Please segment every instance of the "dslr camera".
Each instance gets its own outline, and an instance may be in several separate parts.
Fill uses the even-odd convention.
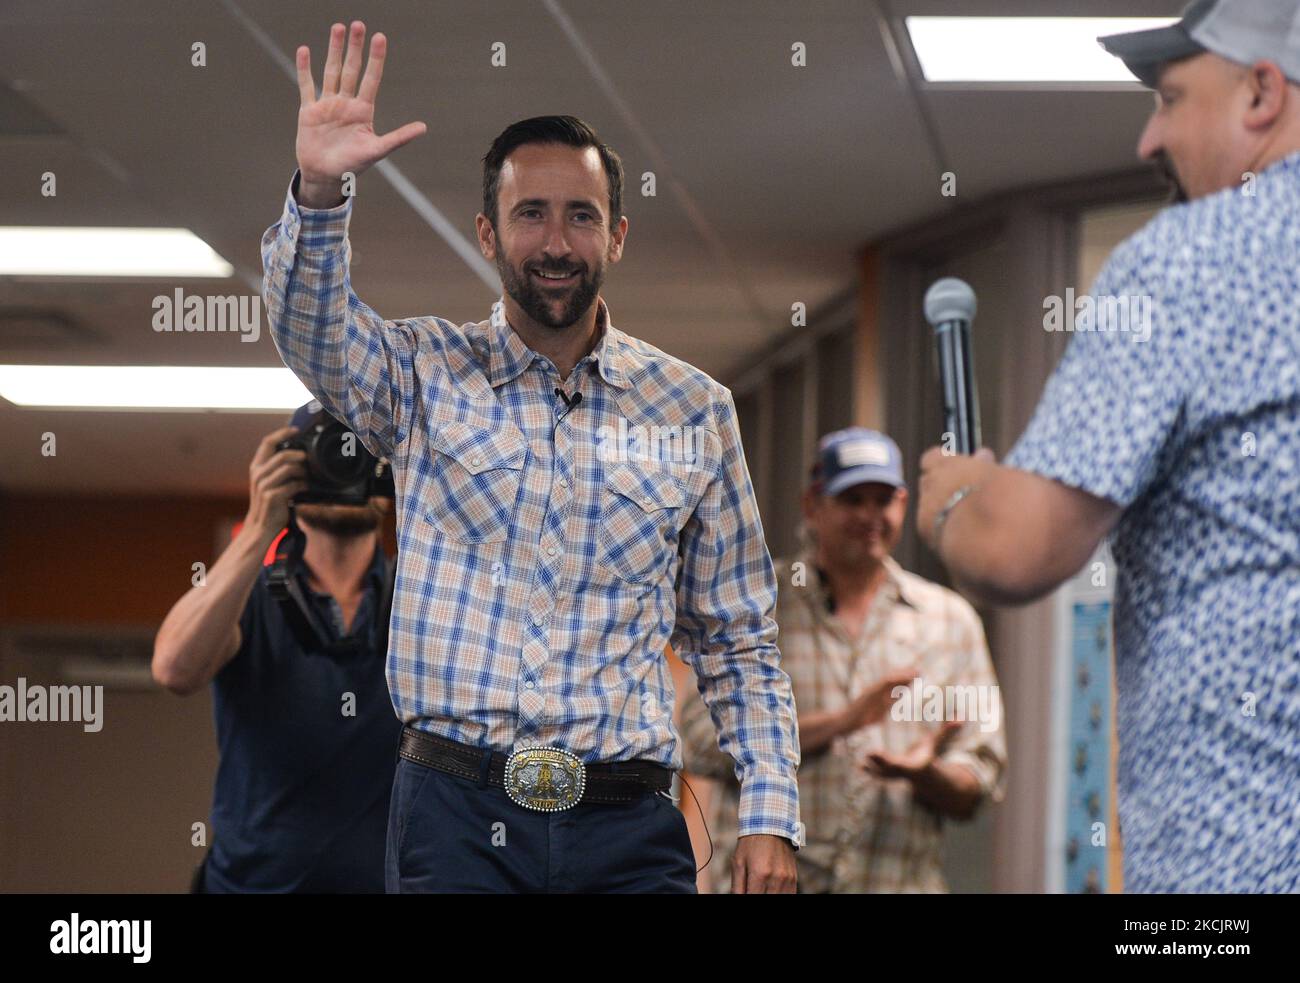
[[[370,453],[355,434],[320,406],[316,400],[307,406],[310,413],[304,424],[294,417],[299,433],[280,442],[276,450],[294,449],[305,451],[308,488],[294,497],[292,502],[365,505],[371,496],[395,498],[395,491],[390,462]]]

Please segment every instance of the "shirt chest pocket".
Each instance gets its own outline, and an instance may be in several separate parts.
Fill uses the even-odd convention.
[[[433,482],[434,492],[424,518],[451,540],[464,543],[491,543],[505,541],[515,512],[527,450],[521,435],[509,430],[479,428],[468,423],[455,422],[439,425],[431,442],[437,453]]]
[[[679,513],[685,502],[683,488],[670,474],[618,463],[606,469],[600,532],[601,562],[627,581],[644,583],[651,582],[664,573],[676,537]]]

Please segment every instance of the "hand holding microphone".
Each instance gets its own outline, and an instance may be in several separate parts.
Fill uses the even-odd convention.
[[[928,449],[921,459],[920,496],[918,506],[918,532],[930,548],[938,554],[944,524],[949,514],[963,499],[977,488],[994,463],[993,453],[980,447],[980,427],[970,332],[977,305],[975,292],[963,280],[945,277],[935,282],[926,293],[924,304],[926,318],[934,328],[938,361],[944,431],[941,446]]]

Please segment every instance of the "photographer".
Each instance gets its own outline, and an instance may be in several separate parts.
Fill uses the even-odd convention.
[[[212,682],[220,758],[211,817],[215,840],[194,885],[202,892],[382,892],[387,815],[400,728],[389,699],[384,672],[390,580],[379,529],[388,506],[385,498],[353,494],[358,505],[299,500],[324,498],[306,450],[284,444],[335,423],[314,401],[297,410],[290,425],[262,439],[250,466],[250,507],[240,530],[201,585],[193,588],[171,608],[157,635],[152,666],[154,679],[178,695],[192,694]],[[276,557],[295,556],[294,537],[299,535],[301,563],[265,567],[262,560],[285,526],[291,526]],[[284,574],[307,616],[274,594],[277,571]],[[317,626],[318,635],[304,631],[303,621]]]

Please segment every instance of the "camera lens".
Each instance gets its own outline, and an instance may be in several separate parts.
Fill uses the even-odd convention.
[[[324,483],[336,487],[348,486],[365,478],[371,466],[373,458],[351,431],[336,421],[329,421],[321,428],[314,445],[313,466]]]

